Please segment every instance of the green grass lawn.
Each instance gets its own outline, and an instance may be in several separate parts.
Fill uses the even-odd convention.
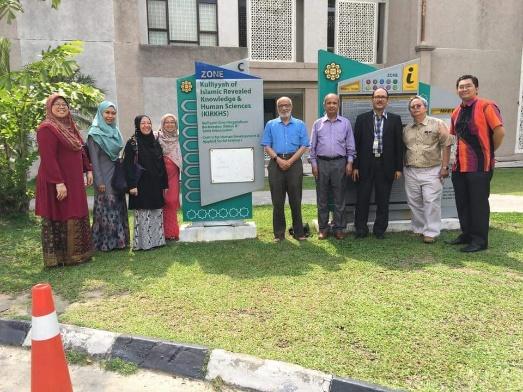
[[[55,292],[72,303],[60,317],[61,322],[202,345],[289,362],[335,374],[414,391],[523,391],[523,214],[492,214],[490,248],[485,252],[464,254],[440,241],[433,245],[421,244],[419,238],[407,233],[391,233],[383,240],[349,238],[343,241],[311,239],[305,243],[289,240],[279,244],[272,244],[271,207],[255,207],[258,239],[252,240],[196,244],[171,243],[165,247],[151,251],[98,253],[90,263],[73,267],[42,269],[38,219],[0,219],[0,293],[24,294],[37,282],[50,282]],[[316,212],[314,206],[304,206],[304,219],[313,220]],[[452,238],[456,233],[444,232],[441,239]],[[9,318],[9,311],[0,314]]]
[[[491,182],[491,194],[502,194],[518,196],[523,196],[523,168],[496,168],[494,174],[493,178]]]

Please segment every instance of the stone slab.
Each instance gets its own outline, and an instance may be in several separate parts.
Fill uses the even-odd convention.
[[[333,377],[330,388],[330,392],[399,392],[399,390],[394,390],[373,384],[372,384],[350,379],[344,379],[336,377]]]
[[[411,231],[411,220],[395,220],[393,221],[389,221],[387,232],[398,232]],[[441,230],[456,230],[460,229],[459,222],[458,218],[442,218],[441,223]],[[347,226],[347,232],[354,232],[354,223],[349,223]],[[318,223],[317,219],[313,219],[313,225],[316,231],[318,231]],[[374,222],[369,222],[368,225],[370,232],[372,232],[372,227]]]
[[[220,226],[193,226],[190,224],[183,224],[180,229],[179,240],[181,242],[208,242],[217,241],[236,240],[256,238],[256,224],[253,222],[246,222],[245,224],[233,226],[228,225]]]
[[[332,376],[318,371],[306,369],[297,365],[271,360],[263,360],[252,356],[241,354],[237,354],[223,350],[217,349],[212,351],[207,368],[207,374],[206,379],[211,380],[220,377],[225,383],[262,392],[292,392],[296,391],[305,392],[328,392]]]
[[[30,329],[31,325],[29,321],[0,319],[0,344],[19,346],[23,346],[22,345]]]
[[[111,353],[111,357],[117,357],[129,362],[133,362],[140,367],[162,371],[172,374],[199,379],[204,379],[205,375],[205,365],[209,355],[209,351],[206,347],[165,342],[145,338],[126,336],[119,336],[114,343]]]
[[[113,333],[106,331],[86,328],[69,325],[60,325],[60,329],[65,350],[72,350],[84,352],[94,357],[104,357],[108,356],[115,341],[120,334]]]

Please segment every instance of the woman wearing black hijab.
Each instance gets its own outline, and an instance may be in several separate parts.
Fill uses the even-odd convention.
[[[152,131],[152,126],[150,118],[144,115],[140,115],[135,118],[135,134],[126,142],[124,163],[129,191],[129,209],[134,211],[134,231],[133,250],[144,250],[165,245],[165,241],[163,225],[163,209],[164,203],[163,192],[168,186],[167,178],[162,149]]]

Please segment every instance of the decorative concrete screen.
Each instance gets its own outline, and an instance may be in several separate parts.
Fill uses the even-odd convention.
[[[378,4],[374,2],[363,1],[337,0],[335,30],[336,34],[335,45],[335,52],[339,54],[364,63],[376,63],[376,46],[378,30]]]
[[[250,59],[262,61],[295,61],[296,23],[296,0],[250,0],[248,11],[248,43]]]

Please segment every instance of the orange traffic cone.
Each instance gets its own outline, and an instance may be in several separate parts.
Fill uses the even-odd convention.
[[[58,324],[57,315],[55,310],[51,287],[49,284],[38,284],[32,287],[32,325],[31,334],[32,338],[31,357],[31,392],[71,392],[73,391]]]

